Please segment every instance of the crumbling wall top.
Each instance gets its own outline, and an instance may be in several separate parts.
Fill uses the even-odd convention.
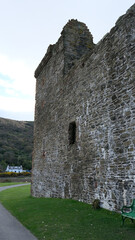
[[[62,40],[63,43],[62,45],[63,47],[62,51],[64,55],[64,67],[63,72],[65,75],[74,64],[76,60],[81,58],[81,56],[92,50],[94,46],[92,34],[89,31],[87,27],[84,23],[80,22],[77,20],[72,19],[68,21],[68,22],[64,27],[61,33],[61,36],[55,45],[50,45],[47,51],[47,52],[37,68],[35,72],[35,77],[37,78],[40,73],[51,57],[55,55],[59,50],[59,44]]]

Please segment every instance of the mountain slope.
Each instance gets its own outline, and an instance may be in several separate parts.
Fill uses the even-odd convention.
[[[11,165],[22,165],[24,169],[31,169],[32,158],[33,142],[33,132],[34,122],[30,121],[18,121],[2,118],[0,118],[0,168],[1,170],[5,170],[5,169],[8,164]]]

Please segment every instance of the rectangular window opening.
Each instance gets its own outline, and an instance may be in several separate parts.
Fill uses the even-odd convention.
[[[70,145],[75,143],[76,139],[76,125],[75,121],[74,121],[69,124],[68,135],[69,133],[68,137],[69,143]]]

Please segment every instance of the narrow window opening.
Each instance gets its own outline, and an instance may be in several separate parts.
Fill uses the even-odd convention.
[[[42,148],[43,152],[42,155],[45,156],[45,138],[43,138],[42,144]]]
[[[82,64],[82,67],[84,67],[84,61]]]
[[[73,123],[72,121],[69,125],[68,133],[69,135],[68,140],[69,138],[69,143],[70,145],[75,143],[76,139],[76,125],[75,120]]]

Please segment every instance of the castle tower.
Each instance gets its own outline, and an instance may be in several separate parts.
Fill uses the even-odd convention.
[[[37,68],[35,72],[36,82],[36,95],[35,118],[34,142],[33,163],[33,184],[32,191],[33,195],[38,196],[44,196],[43,188],[46,188],[46,196],[51,196],[51,193],[47,191],[46,181],[48,181],[48,184],[54,188],[57,188],[52,186],[55,181],[59,181],[53,168],[52,164],[54,161],[57,166],[57,170],[60,166],[59,158],[56,161],[56,156],[61,151],[60,148],[63,148],[63,144],[65,144],[62,139],[61,130],[62,126],[60,123],[59,118],[62,118],[64,108],[66,105],[63,100],[64,92],[66,88],[66,84],[64,78],[73,67],[76,61],[86,54],[91,52],[94,46],[93,42],[93,38],[86,25],[76,20],[70,20],[64,27],[60,37],[56,44],[49,46],[47,52]],[[56,179],[50,184],[49,175],[56,177]],[[60,140],[61,144],[61,147],[57,149],[57,145]],[[55,131],[56,123],[59,125],[57,129],[60,132]],[[63,195],[63,190],[59,190],[60,192],[60,196]],[[49,168],[48,174],[43,170]],[[61,179],[62,183],[63,181],[62,177]],[[60,184],[58,188],[61,188]],[[64,124],[64,119],[62,121]]]
[[[120,210],[124,202],[129,205],[135,194],[135,60],[135,3],[125,15],[121,16],[108,34],[96,45],[93,44],[92,36],[85,24],[79,22],[75,20],[70,20],[63,29],[61,36],[56,44],[50,46],[45,56],[34,73],[37,79],[36,86],[35,124],[34,135],[33,169],[32,178],[32,195],[39,197],[49,197],[70,198],[90,203],[95,199],[99,198],[102,207],[112,210]]]

